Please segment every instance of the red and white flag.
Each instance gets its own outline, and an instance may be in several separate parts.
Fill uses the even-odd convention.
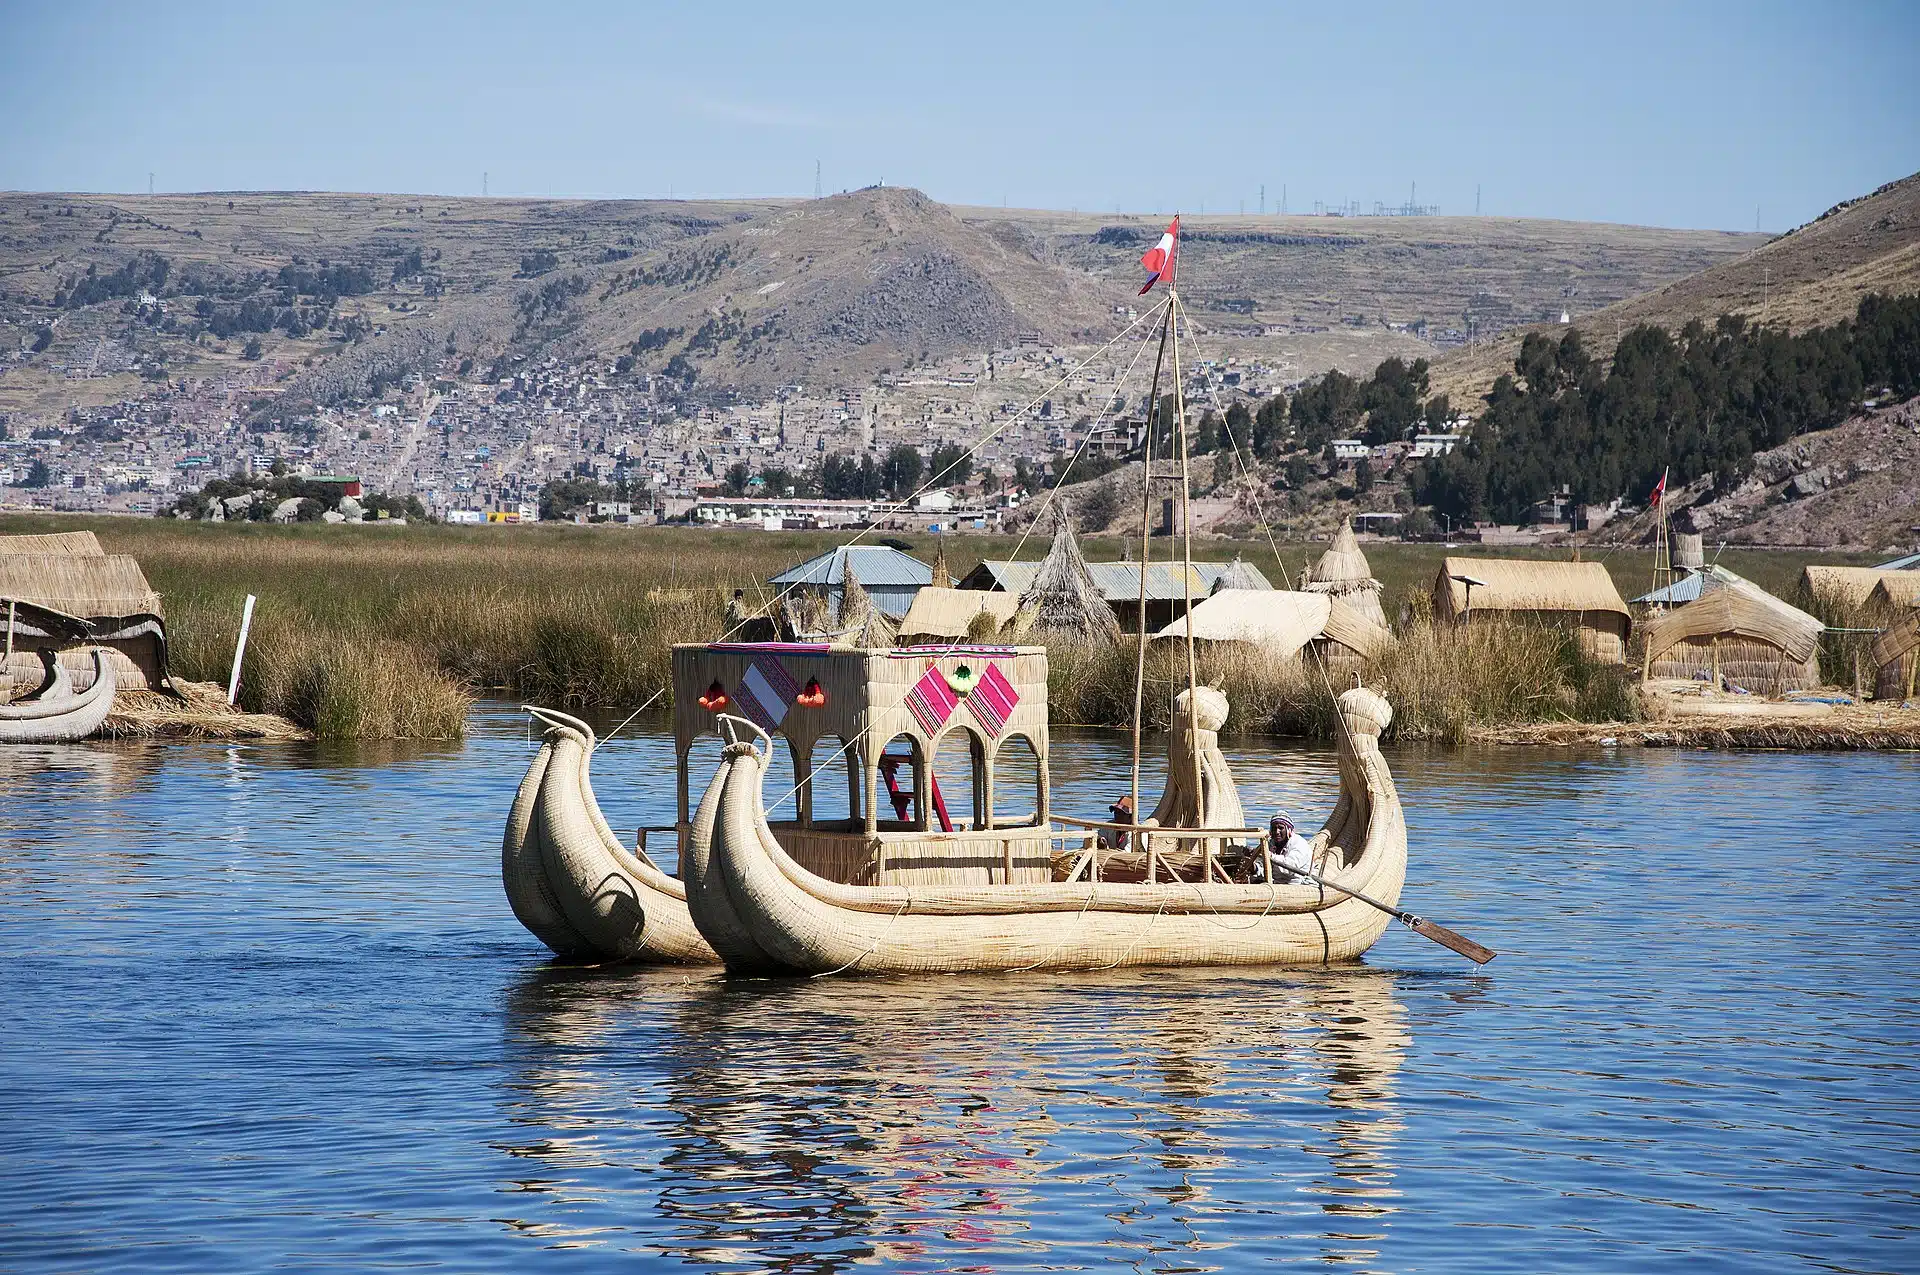
[[[1144,295],[1164,277],[1171,287],[1173,276],[1179,229],[1179,219],[1177,215],[1156,244],[1143,255],[1140,265],[1150,272],[1150,276],[1137,295]]]
[[[1660,506],[1663,500],[1667,484],[1667,471],[1663,468],[1663,474],[1650,495],[1650,508],[1656,508]]]

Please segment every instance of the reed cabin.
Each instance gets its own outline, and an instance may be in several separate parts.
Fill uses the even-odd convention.
[[[955,644],[866,649],[806,643],[721,643],[676,645],[673,650],[678,837],[684,854],[697,792],[712,776],[689,774],[696,740],[719,733],[722,714],[748,719],[765,731],[792,760],[794,816],[770,824],[783,849],[809,871],[850,884],[978,885],[1050,881],[1050,850],[1059,835],[1051,829],[1046,648]],[[942,792],[934,764],[953,750],[964,756],[965,791]],[[782,804],[778,770],[768,776],[764,798],[770,810]],[[831,784],[845,792],[845,801],[828,800]]]

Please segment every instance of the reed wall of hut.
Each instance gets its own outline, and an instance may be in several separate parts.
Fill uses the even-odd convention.
[[[1557,627],[1572,632],[1590,658],[1607,663],[1624,663],[1631,622],[1629,610],[1602,563],[1447,557],[1438,573],[1432,591],[1435,622],[1454,625],[1492,620]],[[1466,576],[1484,582],[1469,588],[1459,577]]]
[[[1875,668],[1875,700],[1899,702],[1913,699],[1920,691],[1920,608],[1914,608],[1877,638],[1871,649],[1870,657]]]

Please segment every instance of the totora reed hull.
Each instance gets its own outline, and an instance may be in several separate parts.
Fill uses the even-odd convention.
[[[731,744],[693,822],[685,875],[691,916],[731,970],[797,974],[998,971],[1188,965],[1316,965],[1358,958],[1380,937],[1390,917],[1365,903],[1316,885],[1060,883],[930,887],[842,885],[808,872],[783,851],[765,817],[761,790],[769,751],[746,742]],[[1407,846],[1403,811],[1377,741],[1392,712],[1381,697],[1360,688],[1341,695],[1340,802],[1314,843],[1323,876],[1389,904],[1397,903],[1405,877]],[[731,718],[737,730],[767,738],[748,722]]]
[[[623,847],[600,811],[588,776],[595,737],[585,722],[545,710],[533,710],[547,726],[545,740],[521,784],[510,811],[502,843],[502,880],[512,910],[525,927],[563,959],[709,964],[718,958],[690,920],[683,884]]]

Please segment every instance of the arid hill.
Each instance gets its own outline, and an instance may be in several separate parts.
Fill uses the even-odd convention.
[[[688,375],[701,390],[761,395],[780,383],[859,387],[883,369],[982,353],[1028,332],[1065,346],[1110,335],[1139,278],[1137,256],[1162,219],[944,206],[907,189],[867,189],[815,201],[556,201],[291,192],[139,196],[0,194],[0,350],[21,351],[0,374],[0,411],[62,412],[68,404],[138,396],[141,379],[213,374],[238,362],[246,345],[299,373],[289,388],[326,401],[446,357],[628,356],[640,370]],[[1216,353],[1262,357],[1291,379],[1338,363],[1363,373],[1387,353],[1420,354],[1450,329],[1496,328],[1542,316],[1573,286],[1582,297],[1630,296],[1747,251],[1754,236],[1495,218],[1329,218],[1190,216],[1183,276],[1189,304]],[[250,297],[256,307],[299,308],[307,321],[204,332],[210,316],[231,317]],[[165,315],[128,313],[147,286],[128,278],[164,258],[165,281],[151,289]]]
[[[1909,293],[1920,290],[1920,173],[1885,185],[1869,195],[1840,204],[1812,222],[1776,238],[1749,253],[1623,301],[1579,315],[1575,324],[1593,355],[1610,358],[1617,334],[1645,322],[1676,331],[1695,319],[1710,323],[1723,314],[1740,313],[1759,323],[1798,331],[1852,316],[1862,297],[1874,292]],[[1562,330],[1553,324],[1511,331],[1496,340],[1464,349],[1439,362],[1432,373],[1433,389],[1450,394],[1456,403],[1475,403],[1501,373],[1509,372],[1526,330]]]

